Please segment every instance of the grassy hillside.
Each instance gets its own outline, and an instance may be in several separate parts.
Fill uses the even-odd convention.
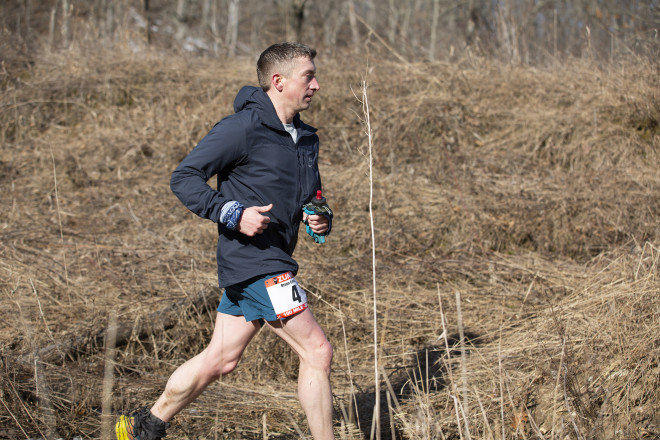
[[[337,435],[349,439],[370,438],[375,399],[372,270],[368,149],[359,84],[366,80],[373,140],[373,215],[375,226],[381,436],[413,439],[448,438],[642,439],[660,436],[660,313],[658,260],[660,256],[660,84],[658,66],[636,60],[602,69],[580,59],[544,69],[496,64],[466,55],[451,63],[408,64],[373,55],[369,58],[317,59],[321,90],[303,119],[320,129],[325,194],[337,215],[333,233],[323,247],[303,238],[295,254],[302,268],[298,277],[335,349],[333,372]],[[28,57],[8,50],[0,76],[0,201],[0,289],[4,306],[0,311],[0,438],[100,438],[104,408],[116,414],[152,402],[175,367],[202,349],[209,337],[219,293],[215,287],[215,226],[190,214],[169,191],[169,174],[218,119],[231,112],[233,99],[241,84],[257,82],[252,59],[216,60],[147,51],[76,46],[71,51]],[[215,385],[175,419],[168,438],[296,438],[307,429],[295,395],[296,357],[266,329],[250,345],[238,370]],[[115,321],[120,325],[114,350],[107,329]]]

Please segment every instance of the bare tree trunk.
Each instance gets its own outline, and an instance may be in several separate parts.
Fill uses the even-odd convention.
[[[304,9],[307,0],[287,0],[285,3],[286,27],[286,35],[288,41],[300,41],[302,31],[302,27],[304,19]]]
[[[389,5],[388,26],[388,40],[391,45],[394,45],[394,40],[395,42],[398,20],[399,12],[396,6],[397,1],[393,0],[388,0]]]
[[[323,31],[321,35],[323,39],[323,43],[326,48],[331,50],[336,47],[337,39],[338,34],[346,18],[346,3],[342,0],[328,0],[324,2],[317,2],[315,5],[320,14],[316,14],[316,19],[320,21],[320,27],[322,27]],[[317,26],[316,21],[313,27]]]
[[[262,47],[264,43],[263,38],[263,27],[265,22],[265,18],[266,14],[254,13],[251,18],[250,43],[252,48],[257,48],[263,50]],[[252,11],[258,11],[261,6],[261,0],[248,0],[246,7],[247,10]]]
[[[374,3],[374,0],[366,0],[365,3],[367,8],[366,21],[369,26],[373,29],[376,29],[376,7]]]
[[[211,7],[211,14],[210,27],[214,42],[213,43],[213,49],[215,54],[218,55],[219,54],[222,43],[220,36],[219,23],[219,11],[220,7],[219,4],[219,0],[212,0]]]
[[[26,31],[25,36],[26,40],[30,41],[31,35],[31,20],[32,4],[32,0],[25,0],[24,5],[25,27]]]
[[[557,10],[555,7],[553,17],[553,57],[556,61],[557,53],[557,48],[558,32],[557,25],[558,21],[557,16]]]
[[[54,45],[54,38],[56,23],[56,17],[58,4],[58,0],[56,0],[54,5],[51,11],[50,18],[49,26],[48,43],[49,48],[53,49]]]
[[[520,62],[520,56],[518,48],[517,25],[512,10],[512,2],[509,0],[505,0],[498,6],[497,17],[498,37],[503,48],[503,55],[508,63],[517,64]]]
[[[176,9],[176,14],[177,20],[182,21],[183,21],[184,14],[186,9],[186,0],[177,0]]]
[[[114,38],[115,22],[115,5],[114,0],[102,0],[102,16],[104,17],[104,21],[101,27],[103,30],[103,36],[110,40]]]
[[[348,12],[349,22],[351,30],[351,35],[352,39],[353,49],[355,53],[359,53],[360,49],[359,44],[360,46],[360,39],[359,30],[357,26],[357,21],[356,17],[354,4],[353,0],[346,0]]]
[[[116,28],[120,34],[125,32],[127,28],[128,6],[128,0],[114,0],[116,4]]]
[[[98,0],[98,5],[99,11],[98,15],[99,19],[99,35],[103,38],[111,41],[115,39],[117,30],[122,31],[126,29],[127,25],[128,7],[127,0]],[[150,23],[148,19],[148,0],[144,1],[145,12],[147,16],[147,32],[149,32]],[[65,2],[70,2],[73,0],[62,0]],[[74,9],[71,6],[70,10]],[[146,36],[149,40],[149,35]]]
[[[331,37],[331,41],[332,47],[335,47],[337,43],[337,37],[346,19],[346,15],[343,6],[345,5],[341,4],[337,5],[338,11],[335,16],[336,20],[332,29]]]
[[[458,6],[446,0],[443,0],[441,4],[441,9],[444,9],[445,12],[442,14],[443,18],[443,32],[450,37],[449,41],[453,42],[457,35],[457,25],[459,10]]]
[[[431,22],[430,36],[428,58],[430,61],[434,61],[435,57],[437,38],[437,31],[439,15],[440,4],[440,0],[433,0],[432,23]]]
[[[401,40],[400,49],[401,51],[405,51],[407,42],[414,43],[411,45],[415,46],[418,43],[411,38],[410,37],[410,23],[413,10],[417,10],[420,2],[420,0],[414,0],[414,2],[409,2],[405,3],[406,10],[403,13],[403,18],[400,23],[400,42]]]
[[[184,16],[186,9],[186,4],[187,0],[177,0],[176,9],[175,13],[177,22],[177,29],[175,37],[178,42],[182,41],[186,33],[187,29],[185,22],[185,16]]]
[[[105,38],[106,33],[105,24],[105,18],[106,6],[107,0],[96,0],[97,8],[96,19],[97,17],[96,27],[98,31],[98,38]]]
[[[151,21],[150,4],[149,0],[144,0],[144,9],[146,24],[146,30],[147,44],[151,44],[152,40],[151,29],[152,24]]]
[[[63,40],[62,43],[65,48],[69,47],[71,40],[71,23],[70,19],[71,15],[71,7],[70,0],[62,0],[62,19],[61,32]]]
[[[202,25],[205,29],[210,27],[211,16],[212,0],[203,0],[202,3]]]
[[[230,56],[234,56],[236,49],[238,35],[239,13],[239,4],[240,0],[229,0],[228,9],[228,21],[227,25],[225,43],[228,48],[228,52]]]
[[[465,11],[465,41],[467,46],[471,46],[477,39],[478,35],[478,18],[479,16],[477,10],[474,5],[474,0],[469,0],[467,8]]]

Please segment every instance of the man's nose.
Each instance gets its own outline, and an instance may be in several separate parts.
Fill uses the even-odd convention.
[[[320,89],[320,86],[318,81],[317,78],[314,78],[311,83],[310,86],[310,88],[316,91]]]

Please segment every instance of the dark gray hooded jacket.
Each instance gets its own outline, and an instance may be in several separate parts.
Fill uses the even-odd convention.
[[[219,287],[227,287],[252,278],[278,272],[292,271],[296,275],[298,266],[292,256],[297,240],[303,205],[311,200],[321,185],[318,164],[319,141],[315,128],[303,123],[297,114],[293,120],[298,132],[297,144],[284,128],[268,95],[260,88],[245,86],[239,92],[234,103],[235,114],[226,117],[216,124],[174,171],[171,178],[171,189],[187,208],[199,216],[218,223],[217,256]],[[227,201],[238,201],[246,207],[274,205],[267,214],[271,220],[264,233],[252,237],[227,229],[220,221],[221,208]],[[207,182],[213,175],[217,176],[217,191],[210,187]]]

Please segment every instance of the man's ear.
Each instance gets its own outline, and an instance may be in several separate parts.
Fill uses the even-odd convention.
[[[276,73],[272,75],[271,80],[271,86],[273,87],[280,92],[283,90],[283,81],[284,77],[280,74]]]

